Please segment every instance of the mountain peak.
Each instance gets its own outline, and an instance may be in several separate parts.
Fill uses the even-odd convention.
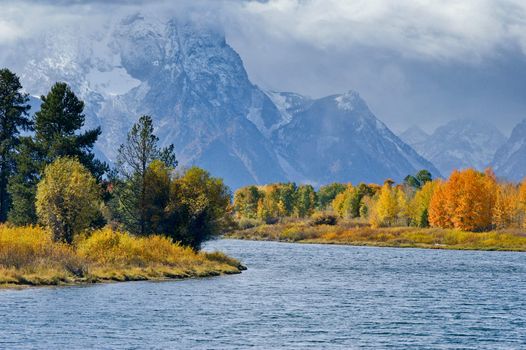
[[[343,94],[337,95],[333,98],[336,102],[339,109],[347,111],[351,111],[355,109],[358,105],[363,106],[365,103],[358,93],[356,91],[350,90]]]

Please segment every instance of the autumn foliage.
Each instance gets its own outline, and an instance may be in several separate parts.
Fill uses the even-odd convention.
[[[477,231],[488,230],[492,228],[493,220],[493,216],[497,194],[498,185],[495,177],[491,171],[484,173],[479,172],[473,169],[467,169],[463,171],[454,171],[448,180],[439,184],[430,202],[429,215],[429,221],[432,226],[446,228],[455,228],[467,231]]]
[[[519,229],[525,227],[526,195],[526,180],[519,184],[498,181],[491,169],[482,172],[472,169],[467,169],[460,171],[454,171],[448,179],[432,179],[428,172],[422,171],[413,176],[407,176],[403,183],[397,184],[389,178],[382,186],[375,184],[332,184],[321,187],[316,193],[311,187],[299,186],[293,183],[285,184],[272,184],[264,186],[251,186],[239,189],[234,195],[234,207],[237,217],[271,223],[287,217],[303,218],[313,213],[328,213],[345,220],[352,220],[368,224],[372,227],[433,227],[475,232],[508,229]]]

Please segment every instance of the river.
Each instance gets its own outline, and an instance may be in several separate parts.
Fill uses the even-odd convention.
[[[229,240],[219,240],[207,243],[206,250],[221,250],[241,259],[249,269],[238,275],[167,282],[131,282],[70,287],[36,288],[0,291],[0,349],[245,349],[307,349],[311,348],[372,349],[526,349],[526,254],[520,253],[378,248],[329,245],[311,245]]]

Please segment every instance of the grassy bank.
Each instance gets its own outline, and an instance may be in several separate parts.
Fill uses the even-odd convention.
[[[73,245],[53,242],[50,232],[38,227],[11,228],[6,226],[0,226],[0,286],[27,285],[60,285],[117,281],[157,280],[212,276],[239,273],[242,268],[240,262],[219,252],[208,253],[204,252],[196,253],[191,249],[172,243],[167,237],[153,236],[140,238],[131,236],[126,233],[113,231],[109,229],[99,230],[88,236],[78,237]]]
[[[280,223],[272,225],[262,225],[233,232],[226,236],[230,238],[256,240],[267,240],[287,242],[355,245],[391,247],[408,247],[438,249],[483,250],[526,251],[526,237],[523,233],[499,231],[485,232],[467,232],[455,230],[432,228],[398,227],[388,228],[372,228],[368,224],[357,222],[343,222],[336,225],[314,225],[309,221],[296,221],[294,222]]]

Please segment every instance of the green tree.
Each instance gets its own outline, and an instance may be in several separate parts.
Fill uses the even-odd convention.
[[[151,163],[158,160],[164,163],[167,167],[174,168],[178,165],[173,152],[173,145],[163,149],[159,148],[158,143],[159,139],[154,133],[152,117],[144,115],[139,118],[138,122],[133,125],[127,136],[126,143],[122,144],[118,150],[117,169],[120,179],[116,186],[116,195],[118,199],[118,204],[116,209],[118,217],[130,232],[143,235],[151,233],[148,227],[148,193],[151,189],[148,186],[147,175],[148,169]]]
[[[300,185],[297,189],[296,193],[295,206],[295,210],[297,217],[303,218],[312,215],[316,205],[317,200],[316,193],[311,185]]]
[[[9,185],[9,191],[12,197],[13,205],[9,214],[9,220],[18,225],[36,223],[36,213],[34,205],[36,186],[46,166],[60,157],[74,157],[91,172],[98,182],[108,168],[106,164],[96,159],[92,149],[101,132],[100,128],[80,132],[85,123],[85,115],[83,114],[84,104],[72,91],[66,83],[55,83],[47,95],[41,97],[42,103],[40,110],[35,114],[34,121],[35,136],[21,138],[16,157],[17,175],[13,177]]]
[[[168,167],[163,161],[156,159],[150,163],[146,172],[145,185],[147,189],[145,199],[145,211],[146,233],[163,233],[168,232],[171,228],[166,226],[166,217],[165,210],[169,203],[170,196],[171,176],[172,168]]]
[[[223,183],[222,179],[211,177],[209,173],[202,169],[193,166],[172,182],[170,194],[170,203],[167,208],[170,231],[165,233],[170,235],[174,241],[178,241],[195,249],[199,250],[203,242],[217,235],[231,224],[230,215],[231,210],[230,205],[231,194],[227,186]]]
[[[55,240],[72,243],[74,235],[88,228],[93,220],[97,217],[101,201],[100,188],[92,174],[74,158],[59,158],[45,168],[44,175],[37,188],[36,199],[36,209],[40,223],[50,228],[53,233]]]
[[[337,195],[345,191],[347,185],[340,183],[333,183],[323,186],[321,186],[317,193],[318,203],[318,209],[324,210],[328,208]]]
[[[0,222],[5,222],[10,206],[10,197],[8,191],[8,181],[15,172],[15,165],[14,149],[20,143],[19,134],[21,130],[29,130],[32,125],[31,121],[28,117],[28,111],[30,107],[28,104],[29,99],[27,94],[22,92],[22,86],[17,75],[6,69],[0,69]]]
[[[418,189],[422,188],[426,183],[432,181],[432,175],[429,171],[424,169],[417,172],[417,174],[413,176],[414,175],[409,175],[404,178],[404,183],[408,186],[413,188]]]
[[[287,217],[291,216],[294,212],[296,197],[297,189],[297,185],[294,183],[284,183],[278,185],[278,189],[277,193],[278,197],[277,199],[279,210],[279,217]]]

